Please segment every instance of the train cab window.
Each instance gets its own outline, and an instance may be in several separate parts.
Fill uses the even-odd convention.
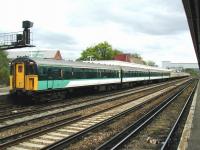
[[[34,72],[34,66],[32,65],[30,65],[29,69],[29,73],[32,74],[34,74],[35,70]]]
[[[23,66],[19,65],[18,67],[18,71],[19,73],[23,72]]]

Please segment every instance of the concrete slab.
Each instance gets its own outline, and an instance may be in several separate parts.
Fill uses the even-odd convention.
[[[47,144],[51,144],[55,142],[54,141],[45,139],[46,140],[42,139],[36,139],[36,138],[29,141],[34,142]]]
[[[68,134],[61,133],[55,132],[51,132],[49,133],[48,134],[48,135],[55,136],[66,137],[70,135]]]
[[[29,150],[31,149],[20,147],[15,146],[7,148],[7,150]]]
[[[34,149],[35,148],[42,148],[46,146],[42,144],[36,144],[29,142],[22,142],[24,143],[20,143],[20,145],[30,148]]]

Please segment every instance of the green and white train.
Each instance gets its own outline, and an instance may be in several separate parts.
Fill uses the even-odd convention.
[[[149,66],[139,65],[128,63],[119,62],[114,64],[112,61],[107,61],[107,64],[100,61],[92,62],[77,62],[60,60],[40,59],[36,59],[25,57],[18,57],[11,62],[10,81],[10,90],[11,94],[24,95],[24,94],[31,95],[38,93],[47,92],[59,91],[63,92],[67,91],[71,91],[76,88],[93,88],[97,89],[106,88],[117,88],[133,84],[135,82],[160,80],[167,79],[171,78],[169,70],[150,67]]]

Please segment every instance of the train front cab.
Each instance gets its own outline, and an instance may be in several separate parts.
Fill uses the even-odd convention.
[[[16,93],[18,94],[23,93],[27,92],[26,93],[34,91],[36,91],[38,86],[38,85],[37,66],[36,66],[35,62],[28,60],[30,61],[23,61],[23,59],[21,60],[17,60],[12,62],[10,68],[10,89],[11,93]]]

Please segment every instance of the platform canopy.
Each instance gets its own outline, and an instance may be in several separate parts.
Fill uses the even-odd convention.
[[[198,61],[199,67],[200,65],[200,1],[198,0],[182,0],[183,2],[183,3],[185,10],[189,26],[193,42],[193,43],[195,50]]]

